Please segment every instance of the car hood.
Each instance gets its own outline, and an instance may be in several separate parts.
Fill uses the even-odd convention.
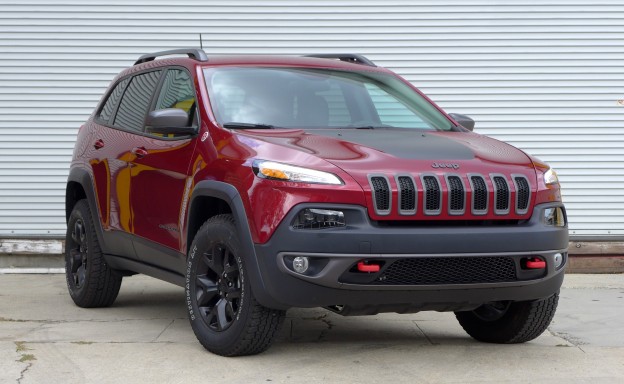
[[[283,147],[304,152],[327,161],[339,167],[360,181],[364,181],[357,174],[409,172],[434,172],[438,170],[462,173],[518,172],[535,177],[532,161],[524,152],[510,145],[488,137],[471,132],[445,132],[404,129],[312,129],[308,130],[296,130],[246,131],[244,135]]]

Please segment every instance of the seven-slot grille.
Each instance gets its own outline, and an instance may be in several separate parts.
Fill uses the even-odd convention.
[[[470,174],[463,178],[456,174],[448,174],[442,177],[432,174],[425,174],[415,178],[410,175],[399,175],[395,177],[396,185],[398,189],[398,200],[396,210],[400,215],[416,215],[419,211],[427,215],[440,215],[444,210],[451,215],[461,215],[469,211],[474,215],[485,215],[491,211],[498,215],[505,215],[513,211],[517,214],[522,215],[527,213],[530,205],[531,191],[528,179],[522,175],[515,175],[507,176],[500,174],[494,174],[487,176],[476,174]],[[388,178],[384,175],[371,175],[369,178],[375,211],[379,215],[388,215],[393,211],[392,196],[392,188]],[[512,192],[516,193],[512,202]],[[422,199],[419,203],[419,191]],[[444,200],[446,207],[442,207]],[[490,203],[491,193],[493,197]]]

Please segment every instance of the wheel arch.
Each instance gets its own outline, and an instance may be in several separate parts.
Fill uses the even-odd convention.
[[[244,205],[239,192],[233,185],[219,181],[209,180],[204,180],[195,185],[190,199],[187,222],[186,244],[187,256],[195,234],[201,225],[212,216],[225,213],[229,213],[233,216],[242,249],[242,255],[253,291],[256,298],[263,306],[276,308],[275,302],[268,294],[261,274],[249,225]]]
[[[103,252],[106,252],[105,247],[105,243],[103,240],[103,230],[99,214],[98,204],[95,196],[94,187],[91,176],[89,174],[86,170],[79,168],[74,168],[70,170],[66,186],[65,204],[66,224],[73,209],[77,202],[83,199],[87,200],[91,213],[91,219],[95,226],[95,231],[101,248]]]

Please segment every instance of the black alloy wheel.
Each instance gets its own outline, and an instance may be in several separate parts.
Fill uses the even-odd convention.
[[[225,244],[217,243],[208,251],[203,253],[198,267],[195,281],[198,310],[203,320],[210,329],[220,332],[228,329],[233,323],[239,314],[241,301],[242,286],[240,268],[233,253]]]
[[[207,350],[222,356],[232,356],[251,355],[263,352],[269,347],[277,334],[285,316],[285,311],[265,307],[256,300],[248,274],[249,263],[254,262],[244,251],[234,219],[231,214],[221,214],[208,219],[199,229],[195,235],[188,254],[186,280],[186,302],[191,326],[198,340]]]
[[[71,234],[71,243],[66,245],[69,253],[69,258],[70,272],[76,288],[80,289],[84,286],[87,276],[87,267],[88,259],[87,255],[88,251],[88,247],[84,223],[83,223],[82,219],[77,219],[74,224]]]
[[[65,271],[68,290],[72,299],[76,305],[86,308],[91,307],[104,307],[112,305],[118,295],[122,280],[122,275],[107,264],[99,243],[88,202],[84,199],[75,203],[67,223],[65,258]]]

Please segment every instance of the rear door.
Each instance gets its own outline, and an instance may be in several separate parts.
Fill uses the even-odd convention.
[[[92,169],[100,216],[103,227],[106,252],[116,255],[135,258],[136,255],[130,235],[133,231],[132,224],[132,209],[130,205],[130,191],[131,171],[129,163],[135,143],[142,133],[146,113],[149,108],[152,95],[161,78],[163,70],[153,70],[122,79],[114,87],[107,100],[94,119],[92,142],[88,149],[90,153],[86,154]]]

